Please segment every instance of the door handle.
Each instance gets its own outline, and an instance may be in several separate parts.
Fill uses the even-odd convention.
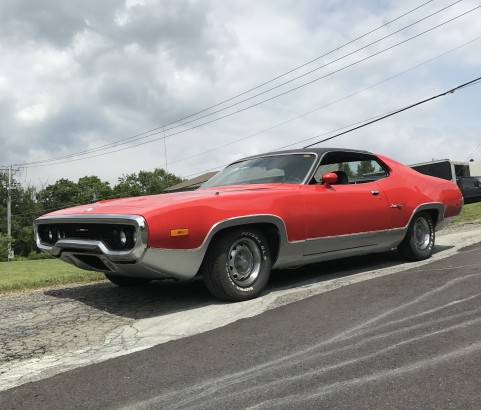
[[[379,195],[380,192],[377,190],[371,190],[371,194],[374,195]]]

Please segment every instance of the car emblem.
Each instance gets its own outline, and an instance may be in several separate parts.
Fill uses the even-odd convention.
[[[76,232],[87,232],[90,230],[87,228],[80,228],[76,229]]]

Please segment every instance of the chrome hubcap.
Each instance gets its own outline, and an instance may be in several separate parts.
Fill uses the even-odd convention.
[[[256,280],[260,273],[262,257],[259,247],[251,238],[243,238],[236,241],[231,247],[228,254],[228,258],[229,275],[233,282],[242,287],[250,286]]]
[[[419,250],[423,250],[427,249],[430,243],[431,237],[431,230],[429,224],[427,220],[423,218],[418,218],[414,226],[414,235],[416,246]]]

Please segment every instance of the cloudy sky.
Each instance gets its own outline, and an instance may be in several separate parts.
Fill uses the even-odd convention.
[[[19,164],[18,180],[40,186],[53,183],[61,177],[75,180],[86,175],[95,175],[114,184],[120,175],[167,166],[169,171],[186,178],[212,170],[240,157],[288,146],[299,147],[333,135],[338,130],[430,97],[481,76],[481,9],[478,1],[410,0],[401,1],[355,0],[104,0],[65,1],[59,0],[0,0],[0,166]],[[408,164],[443,158],[481,161],[481,84],[477,84],[328,142],[324,146],[340,146],[382,153]]]

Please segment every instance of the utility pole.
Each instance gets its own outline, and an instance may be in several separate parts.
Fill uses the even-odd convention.
[[[12,166],[10,165],[8,169],[8,173],[7,194],[7,227],[8,243],[8,247],[7,260],[9,261],[13,260],[13,256],[11,238],[11,216],[12,218],[11,211],[11,200],[12,178]]]
[[[14,259],[14,252],[12,248],[12,243],[11,239],[12,235],[12,214],[11,210],[12,196],[12,190],[18,187],[13,182],[13,174],[14,170],[12,165],[8,166],[10,167],[5,167],[8,174],[7,187],[6,185],[7,197],[7,229],[8,243],[7,247],[8,255],[7,260],[10,261]]]

